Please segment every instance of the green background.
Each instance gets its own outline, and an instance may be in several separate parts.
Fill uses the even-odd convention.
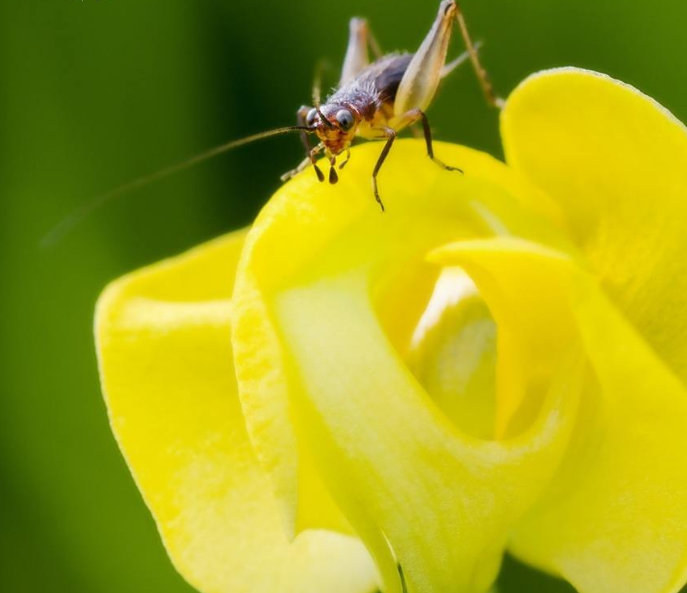
[[[317,1],[153,0],[3,0],[0,6],[0,387],[0,590],[8,592],[137,593],[190,591],[166,559],[153,523],[138,494],[110,434],[98,387],[91,327],[94,302],[103,285],[123,273],[248,223],[279,183],[278,175],[302,159],[297,137],[284,137],[249,147],[125,196],[96,213],[53,249],[39,249],[40,238],[69,211],[97,193],[234,137],[293,122],[295,110],[308,99],[314,64],[321,56],[338,65],[345,47],[349,17],[367,15],[383,48],[416,49],[434,17],[438,0]],[[663,103],[684,121],[687,117],[686,0],[464,0],[464,8],[475,37],[485,41],[482,53],[499,92],[505,95],[527,74],[550,66],[575,65],[602,71],[634,85]],[[485,107],[471,71],[465,67],[448,79],[429,113],[438,137],[500,154],[496,113]],[[571,590],[568,586],[507,561],[500,588],[503,593]],[[451,53],[462,51],[456,39]]]

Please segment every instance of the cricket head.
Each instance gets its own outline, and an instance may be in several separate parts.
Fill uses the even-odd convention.
[[[332,104],[325,104],[321,108],[317,107],[311,109],[306,116],[306,125],[313,130],[325,147],[328,153],[335,156],[348,149],[354,138],[361,119],[360,114],[348,105]]]

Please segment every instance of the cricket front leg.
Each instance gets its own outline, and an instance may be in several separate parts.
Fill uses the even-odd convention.
[[[386,142],[378,159],[372,174],[372,178],[373,190],[376,201],[380,206],[383,213],[385,209],[378,190],[377,178],[378,174],[388,155],[398,134],[394,129],[386,127],[381,130],[386,138]]]
[[[305,106],[301,106],[297,112],[297,125],[304,127],[307,125],[306,120],[308,114],[312,108],[304,105]],[[310,144],[308,135],[306,131],[302,130],[299,135],[303,146],[305,150],[306,154],[309,154],[312,148]]]
[[[316,155],[323,150],[324,145],[320,144],[309,150],[306,157],[296,168],[284,174],[280,177],[281,181],[284,182],[294,177],[303,171],[309,166],[313,166],[317,177],[320,182],[323,182],[325,178],[323,173],[317,164]]]
[[[324,147],[321,143],[313,148],[310,144],[308,136],[305,131],[301,131],[300,134],[301,141],[306,153],[306,159],[299,164],[296,168],[282,175],[280,178],[283,182],[293,177],[308,167],[308,163],[312,163],[319,181],[324,181],[324,175],[317,165],[315,157]],[[306,126],[306,121],[307,115],[312,108],[303,105],[297,112],[297,121],[299,126]]]
[[[346,150],[346,157],[344,161],[343,160],[339,166],[339,169],[342,170],[347,164],[350,160],[351,156],[351,153],[350,148]]]
[[[291,179],[306,169],[311,163],[310,157],[308,156],[302,161],[301,161],[297,167],[281,175],[280,179],[283,183]]]

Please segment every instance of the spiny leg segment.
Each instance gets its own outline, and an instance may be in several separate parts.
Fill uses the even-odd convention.
[[[478,45],[473,43],[462,11],[458,2],[454,2],[456,11],[456,18],[474,70],[479,82],[486,100],[490,106],[502,109],[505,104],[504,100],[495,93],[489,74],[480,62],[478,51]]]

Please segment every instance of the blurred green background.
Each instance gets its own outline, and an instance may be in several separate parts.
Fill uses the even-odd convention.
[[[94,300],[107,282],[121,274],[248,223],[279,183],[279,175],[302,159],[297,137],[274,139],[225,156],[123,197],[95,214],[53,249],[39,249],[40,238],[73,208],[95,194],[224,141],[294,121],[295,110],[309,98],[314,63],[322,56],[337,66],[345,49],[349,17],[367,15],[384,49],[416,49],[434,17],[439,0],[350,0],[343,2],[264,0],[258,3],[227,0],[5,0],[0,3],[0,308],[0,590],[8,592],[135,593],[190,591],[167,560],[154,527],[111,437],[98,386],[91,328]],[[686,0],[464,0],[463,6],[475,37],[484,40],[483,56],[500,94],[507,94],[525,75],[543,68],[570,64],[599,70],[633,84],[668,107],[683,121],[687,118]],[[430,113],[438,137],[500,154],[496,114],[485,107],[470,68],[464,68],[447,80]],[[501,593],[570,591],[568,586],[507,561],[501,583]],[[462,51],[457,36],[451,53]]]

